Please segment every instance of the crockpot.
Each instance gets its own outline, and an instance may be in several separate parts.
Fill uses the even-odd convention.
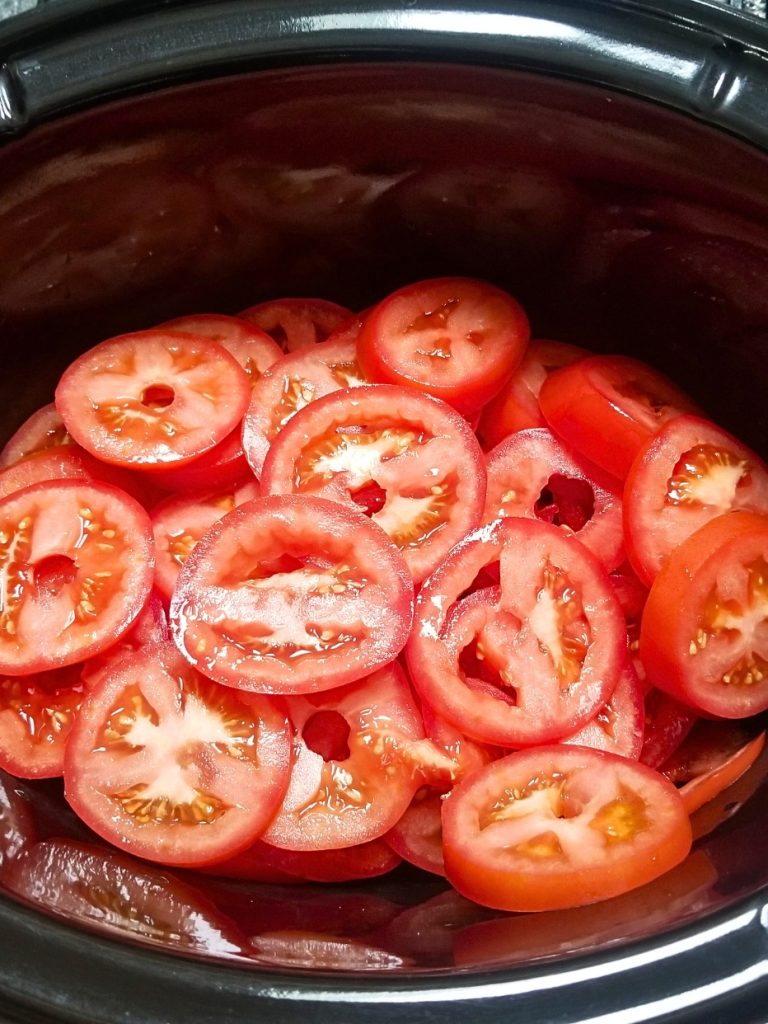
[[[764,454],[768,451],[768,421],[763,382],[768,330],[768,71],[768,32],[759,24],[705,3],[611,0],[369,4],[242,0],[60,0],[0,27],[0,251],[1,427],[5,435],[45,400],[70,356],[103,338],[195,310],[231,312],[278,294],[318,294],[359,309],[409,279],[457,273],[487,278],[522,298],[538,334],[643,356],[680,381],[702,404]],[[561,914],[504,915],[473,908],[435,880],[403,867],[384,879],[336,887],[232,885],[188,874],[181,884],[253,937],[251,958],[211,944],[206,956],[153,929],[111,892],[111,928],[75,914],[70,902],[0,888],[0,1020],[14,1022],[328,1021],[346,1022],[503,1020],[560,1024],[658,1021],[757,1024],[768,1020],[768,765],[764,756],[734,788],[699,813],[695,851],[677,872],[629,896]],[[97,844],[68,814],[57,782],[17,783],[3,775],[4,790],[36,820],[37,835]],[[279,908],[284,943],[259,942]],[[146,865],[135,864],[137,884],[148,887]],[[60,884],[75,890],[79,879],[71,872]],[[171,884],[163,871],[150,884]]]

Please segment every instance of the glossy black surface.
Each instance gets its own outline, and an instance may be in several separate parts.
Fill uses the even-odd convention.
[[[73,2],[20,20],[0,35],[0,112],[9,136],[0,156],[0,333],[4,362],[0,416],[5,434],[44,400],[69,356],[105,336],[196,309],[232,312],[269,296],[310,291],[360,308],[396,285],[420,276],[459,272],[489,278],[519,295],[530,309],[536,333],[646,356],[688,386],[703,404],[765,454],[768,442],[763,370],[768,332],[768,169],[763,152],[704,123],[767,144],[763,36],[753,25],[712,8],[593,3],[439,8],[230,3],[146,4]],[[179,881],[136,864],[137,875],[214,924],[201,940],[156,919],[154,945],[139,944],[148,922],[131,916],[131,898],[103,883],[89,919],[57,920],[50,892],[37,908],[0,897],[0,1021],[253,1021],[524,1020],[552,1024],[623,1020],[758,1024],[768,1019],[768,798],[765,757],[739,790],[706,812],[718,822],[683,869],[642,892],[594,908],[533,918],[476,911],[429,880],[402,869],[390,878],[329,891],[240,887],[188,875]],[[7,786],[31,807],[40,839],[66,834],[91,843],[66,814],[55,784]],[[62,113],[149,88],[221,74],[217,82],[187,85],[60,120]],[[296,937],[298,905],[309,939]]]

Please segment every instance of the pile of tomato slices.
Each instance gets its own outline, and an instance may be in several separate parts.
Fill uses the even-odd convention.
[[[238,315],[196,314],[104,341],[83,354],[62,374],[53,403],[30,416],[0,453],[0,767],[24,779],[63,776],[66,798],[85,824],[109,843],[153,862],[259,881],[360,879],[391,871],[403,860],[446,878],[464,896],[495,909],[526,912],[584,905],[643,885],[684,861],[693,843],[690,815],[752,766],[764,746],[761,715],[768,707],[768,470],[755,453],[704,416],[687,394],[650,367],[628,356],[595,355],[563,342],[531,339],[527,315],[511,295],[479,280],[444,278],[408,285],[359,315],[321,299],[289,298],[257,305]]]

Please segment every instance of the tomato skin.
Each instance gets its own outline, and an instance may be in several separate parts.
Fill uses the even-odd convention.
[[[517,752],[495,762],[461,782],[443,802],[444,859],[448,879],[460,893],[482,904],[507,911],[528,912],[570,908],[609,898],[645,884],[682,862],[691,848],[691,828],[685,808],[675,788],[661,776],[637,762],[579,746],[543,746],[533,750]],[[614,824],[616,841],[609,840]]]
[[[584,726],[610,697],[626,657],[626,633],[622,613],[605,572],[586,548],[557,528],[535,520],[507,518],[479,528],[461,542],[421,588],[417,601],[414,627],[406,649],[410,676],[422,699],[441,716],[474,740],[504,747],[521,747],[558,740]],[[555,662],[549,630],[555,616],[567,615],[565,608],[539,613],[538,606],[558,608],[559,597],[551,596],[551,604],[536,597],[550,586],[544,578],[546,565],[554,566],[552,587],[563,586],[563,593],[580,595],[573,611],[590,639],[579,662]],[[486,648],[484,664],[498,658],[497,672],[511,672],[518,703],[507,696],[503,679],[497,686],[465,675],[459,663],[462,653],[478,635]],[[471,609],[459,599],[485,567],[499,561],[502,593],[499,601],[478,599]],[[577,673],[567,686],[560,685],[560,664]],[[568,648],[568,633],[558,617],[563,649]],[[534,614],[535,627],[527,616]]]
[[[657,687],[700,713],[726,718],[745,718],[768,708],[768,676],[762,668],[768,658],[768,649],[762,637],[765,630],[763,608],[765,585],[762,567],[768,558],[768,517],[737,510],[713,519],[689,537],[667,557],[650,590],[641,623],[640,656],[649,677]]]
[[[549,503],[555,519],[546,518],[573,535],[596,555],[609,573],[624,560],[624,540],[622,524],[622,502],[620,496],[592,477],[584,467],[574,460],[546,428],[535,428],[516,432],[487,454],[486,462],[488,481],[483,521],[489,522],[498,516],[545,518],[547,510],[541,508],[543,496],[552,491]],[[573,486],[583,489],[591,507],[573,509],[580,519],[572,524],[569,517],[567,488]],[[562,489],[564,501],[558,493],[558,488]]]
[[[367,378],[378,383],[400,385],[430,394],[445,401],[466,416],[470,416],[499,391],[522,358],[530,333],[527,317],[521,306],[506,292],[485,283],[466,278],[439,278],[408,285],[385,298],[366,315],[357,341],[358,357]],[[424,330],[424,344],[437,346],[435,354],[423,351],[414,333]],[[426,336],[427,332],[438,333],[436,340]]]
[[[501,391],[484,406],[477,430],[480,439],[486,449],[495,447],[516,431],[547,426],[539,405],[539,395],[544,382],[552,371],[591,354],[587,350],[564,342],[545,340],[532,340],[519,365]]]
[[[7,588],[14,587],[0,614],[0,674],[25,675],[73,664],[100,652],[126,632],[144,607],[150,592],[154,563],[151,525],[145,510],[126,494],[110,486],[82,480],[60,480],[33,485],[0,501],[0,564]]]
[[[298,412],[276,437],[263,464],[261,481],[264,494],[308,493],[356,508],[358,494],[371,486],[383,491],[383,505],[370,516],[389,535],[404,556],[415,583],[421,582],[444,558],[453,545],[480,522],[486,483],[482,452],[468,424],[451,407],[434,398],[392,385],[365,385],[328,394]]]
[[[624,480],[637,453],[667,420],[683,412],[695,412],[696,408],[690,398],[663,375],[641,361],[625,356],[589,356],[553,372],[542,385],[539,397],[542,412],[550,428],[569,447],[619,480]]]
[[[394,659],[405,644],[412,620],[413,584],[404,560],[382,529],[362,514],[324,499],[301,496],[270,497],[245,503],[211,526],[181,569],[169,614],[174,640],[186,658],[208,676],[225,685],[256,692],[293,694],[334,688],[356,680]],[[280,560],[286,558],[292,563],[286,572]],[[323,640],[327,628],[332,635]]]
[[[753,452],[735,438],[711,422],[691,415],[683,415],[672,419],[639,451],[629,470],[624,489],[625,529],[628,557],[639,576],[649,585],[658,573],[666,556],[685,539],[711,519],[737,508],[768,514],[768,466]]]
[[[209,451],[237,427],[248,405],[250,389],[247,375],[235,358],[218,344],[202,337],[157,328],[110,338],[81,355],[65,371],[56,390],[56,406],[74,440],[92,454],[106,462],[150,472],[187,463]]]
[[[288,780],[291,757],[289,731],[284,707],[277,700],[221,687],[199,675],[171,646],[146,647],[116,663],[110,672],[96,679],[82,704],[67,745],[64,768],[65,796],[80,818],[103,839],[134,854],[161,863],[190,866],[223,860],[248,847],[263,831],[280,803]]]

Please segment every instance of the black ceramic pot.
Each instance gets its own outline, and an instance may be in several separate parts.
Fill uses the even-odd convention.
[[[234,311],[273,295],[316,293],[360,309],[401,282],[447,273],[479,275],[512,290],[529,308],[536,333],[648,358],[684,384],[713,414],[765,454],[768,450],[764,365],[768,331],[768,36],[754,23],[704,3],[552,2],[375,5],[241,0],[147,3],[136,0],[62,0],[0,29],[0,429],[7,433],[50,395],[55,378],[72,354],[107,336],[194,310]],[[68,815],[58,784],[0,781],[0,1020],[11,1022],[149,1022],[296,1021],[524,1021],[528,1024],[669,1022],[752,1024],[768,1021],[768,765],[764,757],[728,794],[698,813],[696,851],[677,872],[627,897],[564,914],[502,915],[476,909],[433,880],[403,868],[381,880],[332,888],[237,885],[130,863],[116,873],[97,842]],[[32,889],[4,871],[25,828],[47,842],[57,887]]]

